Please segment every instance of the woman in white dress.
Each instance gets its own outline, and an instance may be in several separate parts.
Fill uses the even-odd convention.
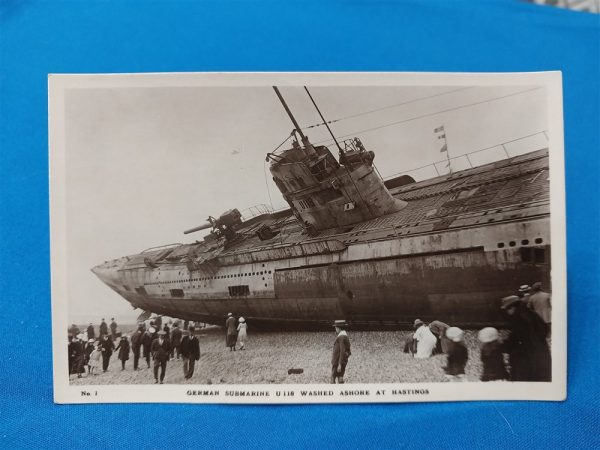
[[[437,338],[435,336],[424,322],[419,319],[416,319],[414,324],[415,332],[413,338],[417,343],[417,351],[414,357],[423,359],[425,358],[429,358],[432,354],[437,342]]]
[[[239,341],[241,345],[240,350],[245,350],[245,349],[244,345],[247,338],[247,325],[244,318],[240,316],[239,321],[239,323],[237,329],[238,333],[237,337],[238,343]]]

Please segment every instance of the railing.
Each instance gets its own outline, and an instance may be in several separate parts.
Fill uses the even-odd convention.
[[[473,151],[447,159],[440,160],[426,165],[396,173],[385,177],[384,180],[388,180],[397,177],[397,176],[430,168],[434,168],[435,176],[443,175],[441,174],[438,166],[442,166],[446,173],[450,173],[450,168],[454,171],[458,170],[452,167],[452,161],[456,161],[461,160],[466,162],[464,169],[472,168],[481,165],[502,159],[506,159],[519,155],[515,154],[511,155],[507,145],[537,136],[544,136],[546,141],[544,145],[540,144],[533,151],[540,150],[547,147],[548,136],[546,131],[540,131],[492,146]],[[482,152],[495,150],[502,152],[502,158],[497,158],[492,161],[488,161],[480,164],[473,164],[471,156]],[[430,177],[425,176],[421,179],[426,179]],[[450,167],[447,165],[450,160]],[[519,154],[523,154],[521,151]]]
[[[245,221],[262,214],[270,214],[274,212],[268,205],[264,204],[258,204],[247,208],[241,211],[242,220]]]

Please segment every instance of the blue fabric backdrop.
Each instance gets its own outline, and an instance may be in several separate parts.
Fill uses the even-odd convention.
[[[0,0],[0,252],[2,264],[0,275],[0,322],[4,340],[0,380],[0,447],[9,448],[34,446],[50,448],[119,447],[292,447],[454,447],[599,447],[599,349],[599,200],[600,16],[509,1],[293,1],[119,1],[54,1]],[[331,70],[458,71],[524,71],[563,70],[564,80],[567,202],[568,211],[569,363],[569,398],[565,403],[499,402],[349,406],[292,406],[101,405],[59,406],[52,403],[49,253],[47,136],[47,73],[79,72]]]

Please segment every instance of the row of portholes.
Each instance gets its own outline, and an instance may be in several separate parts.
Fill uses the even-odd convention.
[[[528,239],[524,239],[520,241],[522,246],[530,245],[530,241]],[[535,238],[534,241],[535,245],[539,245],[543,243],[543,239],[541,238]],[[517,243],[516,241],[509,241],[508,244],[509,247],[514,247],[518,244]],[[504,242],[500,242],[496,244],[498,248],[503,248],[506,246]]]
[[[190,278],[178,280],[164,281],[159,282],[147,283],[145,284],[152,285],[159,285],[166,284],[181,283],[197,281],[204,281],[218,279],[235,278],[253,276],[260,276],[269,274],[273,274],[271,270],[267,270],[269,271],[252,272],[237,274],[208,277]],[[262,280],[265,280],[264,276]]]

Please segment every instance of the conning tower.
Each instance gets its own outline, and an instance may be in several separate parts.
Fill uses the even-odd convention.
[[[406,206],[406,202],[392,197],[373,164],[374,152],[366,150],[358,138],[347,140],[340,145],[332,134],[339,151],[339,162],[326,146],[313,146],[303,133],[277,87],[273,86],[276,93],[294,125],[292,147],[278,154],[268,154],[267,159],[271,161],[270,170],[274,181],[294,213],[310,235],[318,234],[318,231],[332,228],[347,227],[353,224],[399,211]],[[331,131],[307,89],[305,88],[327,128]],[[301,143],[295,138],[300,135]]]

